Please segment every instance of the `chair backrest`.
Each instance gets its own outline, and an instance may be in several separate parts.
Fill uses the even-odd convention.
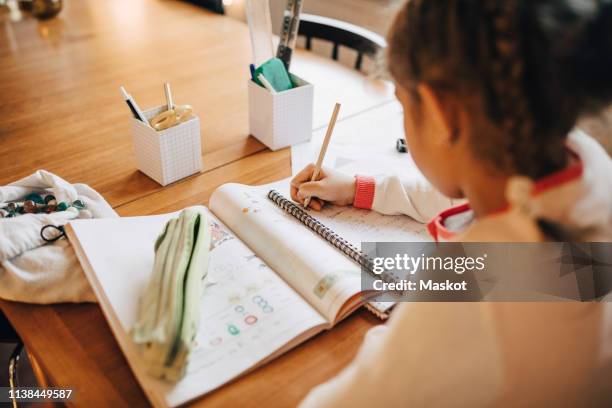
[[[366,29],[349,23],[334,19],[310,14],[301,14],[298,35],[306,37],[306,47],[309,51],[312,47],[312,39],[314,38],[326,40],[333,43],[332,58],[338,60],[338,50],[340,45],[356,50],[358,54],[355,64],[355,69],[360,70],[362,66],[363,56],[365,55],[372,58],[382,49],[386,48],[387,44],[383,37],[373,32]]]

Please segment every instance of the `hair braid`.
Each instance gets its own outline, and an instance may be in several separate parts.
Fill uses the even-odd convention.
[[[399,13],[390,32],[388,54],[389,69],[395,80],[419,102],[417,85],[422,83],[458,96],[470,118],[470,142],[477,156],[510,174],[521,174],[535,179],[563,168],[567,163],[567,153],[564,146],[568,133],[584,115],[597,114],[612,101],[612,82],[608,80],[612,65],[612,0],[410,0]]]
[[[521,52],[521,46],[518,27],[520,23],[517,8],[516,2],[489,0],[485,5],[491,27],[491,59],[489,81],[493,89],[494,99],[490,105],[502,131],[509,136],[499,141],[504,143],[505,150],[509,153],[500,157],[503,166],[523,174],[532,175],[539,172],[534,161],[537,156],[536,145],[533,140],[533,122],[524,80],[525,62]]]

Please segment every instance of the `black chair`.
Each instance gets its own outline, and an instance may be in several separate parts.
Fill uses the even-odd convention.
[[[354,68],[361,71],[364,55],[374,59],[376,58],[377,54],[387,46],[385,39],[381,36],[364,28],[349,23],[334,19],[310,14],[301,14],[298,35],[306,37],[306,49],[312,50],[312,38],[325,40],[333,43],[332,56],[334,60],[338,60],[339,46],[345,46],[354,50],[358,53]]]

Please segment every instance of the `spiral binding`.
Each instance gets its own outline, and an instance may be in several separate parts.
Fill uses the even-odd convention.
[[[373,262],[372,258],[362,252],[352,244],[337,234],[332,230],[310,215],[297,205],[283,196],[275,190],[271,190],[268,194],[267,197],[283,210],[298,220],[303,224],[313,231],[342,252],[351,259],[360,265],[371,274],[378,278],[382,277],[373,272]]]

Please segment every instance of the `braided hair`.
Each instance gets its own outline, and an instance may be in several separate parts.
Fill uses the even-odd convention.
[[[612,0],[410,0],[399,13],[389,35],[389,70],[398,83],[414,95],[417,83],[425,83],[433,88],[458,93],[471,111],[482,111],[486,123],[474,125],[476,132],[470,143],[475,152],[500,169],[537,179],[566,165],[565,138],[581,116],[597,112],[612,101],[612,80],[608,77],[612,71]]]

